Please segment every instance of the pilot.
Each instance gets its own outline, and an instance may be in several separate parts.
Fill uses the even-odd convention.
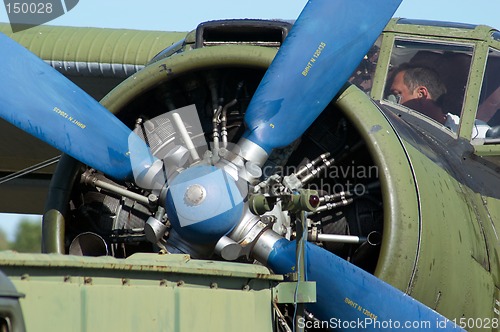
[[[405,106],[413,109],[435,120],[444,125],[447,119],[447,115],[443,111],[438,102],[439,98],[446,93],[446,88],[440,79],[438,74],[433,69],[420,66],[412,66],[408,64],[403,64],[397,69],[393,75],[393,81],[390,90],[397,102]]]
[[[422,66],[413,66],[409,64],[403,64],[397,69],[393,75],[393,81],[390,90],[396,101],[401,104],[417,111],[435,120],[456,133],[458,131],[460,116],[450,113],[446,113],[441,106],[439,100],[446,93],[446,89],[437,72],[430,68]],[[472,138],[484,138],[490,127],[483,121],[476,119],[473,127]]]

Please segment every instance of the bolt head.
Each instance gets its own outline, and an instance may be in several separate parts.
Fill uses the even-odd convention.
[[[194,185],[189,186],[186,191],[184,198],[187,205],[192,206],[196,206],[201,204],[205,199],[207,195],[206,193],[206,189],[202,186],[198,184],[194,184]]]

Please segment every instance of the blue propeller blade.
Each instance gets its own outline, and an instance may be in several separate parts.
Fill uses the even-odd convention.
[[[401,2],[401,0],[381,0],[377,1],[355,0],[310,0],[303,10],[261,82],[247,110],[245,118],[247,129],[244,137],[260,146],[268,153],[273,149],[288,145],[301,136],[343,86],[381,32]]]
[[[311,243],[306,243],[306,268],[307,280],[315,281],[317,290],[317,302],[307,307],[320,321],[329,323],[331,328],[342,330],[395,330],[464,331],[458,325],[404,293],[363,270],[331,253]],[[295,253],[296,244],[285,239],[281,239],[275,244],[268,258],[268,265],[276,273],[284,274],[296,271]]]
[[[91,97],[61,74],[16,42],[0,33],[0,116],[14,125],[82,162],[118,180],[132,180],[134,172],[138,176],[155,161],[146,144],[111,113]]]

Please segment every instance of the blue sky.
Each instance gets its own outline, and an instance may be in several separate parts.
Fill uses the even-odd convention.
[[[146,30],[187,31],[195,28],[200,22],[217,19],[238,18],[270,18],[293,19],[297,17],[305,4],[306,0],[257,0],[249,1],[227,0],[176,0],[80,0],[76,7],[64,15],[46,24],[52,25],[142,29]],[[485,24],[500,29],[500,0],[482,0],[468,1],[446,0],[404,0],[394,16],[408,18],[441,20],[477,24]],[[0,227],[6,231],[8,235],[12,240],[19,215],[5,215],[0,215]],[[0,6],[0,22],[8,22],[6,7]],[[40,217],[31,217],[38,221]]]
[[[274,18],[291,19],[296,18],[305,4],[306,0],[255,0],[251,1],[223,0],[210,1],[206,0],[110,0],[80,0],[77,6],[66,14],[48,24],[57,25],[82,26],[164,30],[186,31],[195,28],[198,23],[208,20],[231,18]],[[412,18],[442,20],[478,24],[487,24],[500,29],[500,0],[492,0],[459,1],[454,0],[404,0],[394,16]],[[1,7],[0,12],[0,22],[8,22],[5,7]]]

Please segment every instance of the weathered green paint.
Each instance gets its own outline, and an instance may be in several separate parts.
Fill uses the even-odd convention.
[[[118,113],[126,105],[136,97],[160,83],[163,83],[181,75],[199,70],[204,70],[235,66],[249,68],[258,68],[265,69],[269,66],[278,50],[272,48],[253,46],[246,46],[226,45],[207,48],[196,49],[154,62],[119,85],[104,98],[101,102],[107,109],[114,113]]]
[[[355,87],[351,86],[341,94],[336,103],[348,118],[353,122],[366,143],[377,166],[382,188],[384,208],[384,237],[375,275],[403,291],[407,291],[410,286],[416,260],[419,239],[420,215],[419,198],[415,185],[414,176],[405,151],[397,134],[387,120],[366,95]]]
[[[384,235],[381,252],[375,274],[382,279],[398,287],[425,304],[452,319],[463,317],[476,317],[495,318],[493,310],[495,286],[498,280],[498,224],[500,219],[499,202],[493,198],[483,198],[446,172],[436,160],[440,160],[442,156],[428,157],[434,152],[427,146],[406,141],[404,137],[398,134],[364,94],[354,87],[350,87],[339,97],[337,104],[356,126],[365,139],[379,169],[384,198]],[[489,201],[491,208],[489,212],[483,205]]]
[[[64,217],[60,211],[52,209],[45,213],[43,217],[42,238],[43,239],[42,246],[42,252],[51,253],[59,253],[63,254],[65,250],[64,247],[65,220]]]
[[[275,303],[312,303],[316,302],[316,283],[313,281],[306,282],[302,281],[303,282],[282,282],[277,285],[273,290],[274,292],[273,296]]]
[[[474,148],[476,154],[480,156],[500,156],[500,144],[489,144],[487,145],[475,145]]]
[[[273,324],[272,298],[274,284],[282,280],[282,276],[272,275],[267,268],[258,265],[208,261],[192,260],[186,255],[137,254],[125,259],[81,257],[56,255],[33,255],[2,252],[0,256],[0,267],[11,279],[19,292],[27,295],[20,300],[28,331],[248,331],[271,331]]]
[[[463,181],[469,175],[463,170],[463,180],[458,179],[447,172],[436,160],[443,160],[438,154],[431,161],[429,147],[402,140],[413,170],[418,192],[421,217],[421,233],[419,237],[417,262],[410,294],[419,300],[450,318],[470,317],[499,318],[499,311],[493,309],[498,301],[499,269],[500,203],[498,199],[482,195],[469,188]],[[473,56],[459,132],[460,139],[470,140],[479,99],[487,56],[490,47],[500,50],[500,42],[491,38],[492,28],[484,26],[479,26],[473,29],[466,29],[435,27],[420,25],[398,24],[395,18],[387,26],[383,35],[383,41],[371,96],[379,100],[383,99],[385,85],[393,42],[396,37],[452,43],[458,42],[472,45],[475,49]],[[499,164],[500,144],[485,144],[480,140],[476,140],[471,147],[477,155],[485,158],[484,163]],[[468,154],[461,158],[472,158]]]
[[[384,30],[384,32],[395,32],[399,34],[405,34],[409,35],[427,37],[431,36],[436,37],[442,37],[455,39],[480,40],[490,39],[492,28],[484,25],[479,25],[472,29],[466,29],[425,25],[411,24],[397,24],[401,20],[398,18],[392,18]]]
[[[471,67],[465,97],[462,114],[461,115],[461,124],[459,130],[459,136],[467,140],[471,140],[472,136],[472,130],[474,123],[479,102],[479,97],[481,92],[484,70],[486,63],[489,49],[487,43],[481,42],[477,42],[475,45],[474,55],[472,59]]]
[[[187,33],[185,32],[139,31],[141,30],[93,28],[40,26],[12,34],[9,24],[0,24],[0,32],[6,34],[24,46],[44,60],[61,61],[88,62],[144,65],[153,57],[162,50],[183,38]]]
[[[446,43],[466,43],[474,47],[475,49],[471,65],[471,70],[464,101],[461,125],[459,129],[459,136],[470,141],[472,133],[472,128],[477,110],[482,83],[489,47],[500,49],[500,42],[492,38],[492,32],[497,31],[489,26],[480,25],[472,29],[466,29],[410,24],[398,24],[399,19],[392,19],[383,31],[383,44],[381,48],[372,90],[370,95],[377,100],[382,100],[383,96],[393,42],[396,37],[411,38],[414,40],[421,40],[438,41]]]
[[[488,244],[487,248],[490,264],[490,269],[495,285],[500,289],[500,247],[498,244],[500,241],[500,200],[490,197],[483,196],[479,197],[479,194],[475,194],[478,201],[482,201],[486,209],[482,210],[482,217],[485,237]],[[500,299],[497,295],[496,299],[500,301]]]
[[[382,32],[382,43],[380,49],[376,70],[373,77],[373,83],[372,88],[370,92],[370,97],[376,100],[383,100],[384,96],[385,83],[387,78],[392,52],[392,47],[394,43],[395,37],[394,33],[390,33]]]
[[[494,286],[492,278],[488,271],[488,258],[485,241],[480,218],[472,192],[453,178],[431,160],[410,144],[405,144],[415,173],[420,194],[422,221],[418,260],[411,295],[450,318],[469,317],[490,317],[492,308],[491,302],[484,299],[492,299]]]

